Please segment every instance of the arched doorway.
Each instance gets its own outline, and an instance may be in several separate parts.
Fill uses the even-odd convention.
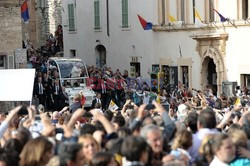
[[[201,60],[201,87],[204,88],[208,85],[213,90],[213,94],[218,96],[219,95],[222,93],[222,83],[225,79],[224,64],[223,59],[217,49],[212,48],[208,48],[204,53]]]
[[[106,48],[102,45],[97,45],[95,49],[96,51],[96,66],[102,68],[105,64],[106,66]]]
[[[218,92],[217,85],[217,79],[216,64],[215,64],[213,59],[209,57],[206,57],[203,62],[202,66],[204,70],[203,71],[204,82],[207,85],[213,90],[213,94],[216,95],[217,95],[217,90]]]
[[[208,73],[208,67],[211,68],[210,75],[214,76],[215,79],[217,84],[217,96],[221,94],[222,92],[222,82],[228,79],[227,78],[225,67],[226,47],[226,42],[228,39],[228,34],[226,33],[204,33],[202,34],[196,34],[192,36],[193,39],[197,41],[196,50],[199,53],[201,65],[200,68],[201,68],[200,79],[200,83],[202,90],[208,83],[208,77],[207,79]],[[210,59],[213,59],[213,64],[211,61],[209,66],[208,66]],[[217,75],[214,74],[214,70],[213,72],[212,69],[215,69]],[[215,66],[215,68],[213,65],[214,62]]]

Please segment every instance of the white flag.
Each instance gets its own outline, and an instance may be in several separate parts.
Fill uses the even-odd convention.
[[[198,11],[194,8],[195,12],[195,27],[198,28],[206,27],[207,25],[208,24],[204,24]]]
[[[109,108],[107,108],[113,112],[116,111],[119,107],[112,101],[114,100],[111,100],[109,106]]]

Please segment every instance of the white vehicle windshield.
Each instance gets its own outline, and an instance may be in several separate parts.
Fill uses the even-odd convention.
[[[87,71],[85,65],[82,61],[64,60],[66,61],[57,61],[59,68],[59,72],[61,76],[61,79],[65,80],[70,79],[75,79],[84,78],[88,77]]]
[[[50,72],[51,72],[53,77],[56,77],[57,74],[59,76],[56,78],[60,78],[60,82],[62,86],[67,87],[78,87],[82,84],[85,84],[86,86],[86,83],[88,76],[87,70],[85,65],[83,61],[79,60],[69,59],[65,60],[52,60],[49,62],[49,66]]]

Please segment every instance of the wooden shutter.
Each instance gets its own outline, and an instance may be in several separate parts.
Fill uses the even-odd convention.
[[[94,1],[94,23],[95,29],[100,29],[100,4],[99,0],[95,0],[97,1]]]
[[[69,4],[68,7],[68,12],[69,26],[69,31],[75,31],[75,20],[74,5],[73,4]]]
[[[122,0],[122,27],[126,27],[124,28],[128,27],[128,0]]]

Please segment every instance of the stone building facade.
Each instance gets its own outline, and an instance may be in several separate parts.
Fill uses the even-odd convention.
[[[104,1],[100,0],[84,1],[64,0],[62,4],[65,10],[62,14],[63,18],[64,36],[64,55],[70,57],[75,57],[82,58],[89,65],[95,65],[101,67],[99,64],[105,59],[106,65],[112,67],[112,69],[130,70],[130,76],[134,78],[134,71],[141,74],[143,78],[151,79],[147,71],[152,70],[154,66],[158,66],[161,70],[165,67],[168,75],[165,77],[176,87],[179,80],[187,88],[204,89],[208,84],[214,91],[214,93],[220,94],[223,89],[223,83],[227,82],[236,83],[242,87],[248,87],[250,90],[250,67],[249,63],[250,59],[248,47],[250,40],[250,0],[148,0],[144,4],[139,0],[112,0]],[[138,19],[138,14],[147,21],[153,23],[153,30],[144,31]],[[230,22],[228,21],[222,22],[219,16],[214,9],[221,13],[226,18],[230,18]],[[194,15],[196,10],[199,16]],[[124,22],[128,25],[123,26]]]
[[[39,47],[45,44],[50,34],[54,34],[57,28],[57,26],[62,24],[62,18],[61,13],[62,11],[61,0],[46,0],[44,1],[45,5],[41,4],[41,1],[43,0],[36,0],[36,12],[37,20],[36,18],[37,24],[37,37],[38,41],[37,46]]]
[[[22,46],[22,28],[20,10],[19,0],[1,0],[0,3],[0,69],[10,68],[14,68],[13,63],[12,64],[12,66],[6,62],[10,61],[10,57],[12,57],[12,62],[13,62],[13,58],[15,49],[17,48],[21,48]],[[14,102],[0,102],[0,109],[1,111],[5,110],[9,110],[13,106]],[[0,85],[1,87],[1,82]]]
[[[3,56],[14,55],[14,50],[17,48],[21,48],[22,46],[22,33],[21,18],[19,1],[17,0],[1,0],[0,3],[0,56]]]
[[[54,34],[56,30],[58,25],[61,25],[62,20],[61,13],[63,11],[61,5],[61,0],[29,0],[28,4],[30,17],[28,24],[23,23],[23,39],[26,43],[27,39],[31,39],[31,42],[35,48],[38,48],[46,44],[46,40],[48,39],[50,34]]]

